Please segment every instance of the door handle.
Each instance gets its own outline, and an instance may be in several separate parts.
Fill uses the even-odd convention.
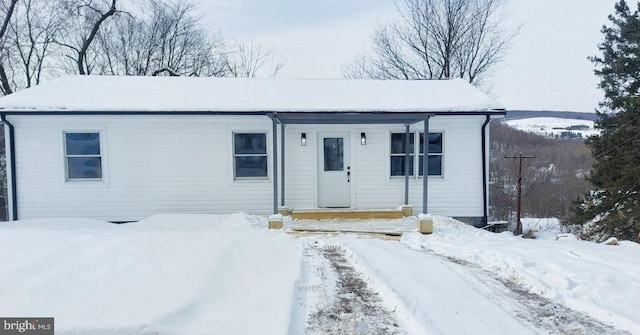
[[[350,180],[350,174],[351,176],[350,166],[348,166],[347,169],[347,175],[348,179],[347,181],[349,184]]]

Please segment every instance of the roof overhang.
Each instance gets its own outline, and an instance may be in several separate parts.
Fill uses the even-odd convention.
[[[423,121],[426,117],[437,116],[459,116],[492,115],[505,116],[505,110],[494,110],[492,111],[462,112],[298,112],[276,113],[271,114],[271,117],[275,117],[278,121],[284,124],[411,124]]]
[[[505,116],[506,110],[470,111],[446,111],[442,112],[426,111],[398,112],[376,111],[329,111],[307,112],[273,111],[236,111],[230,112],[208,111],[73,111],[69,110],[57,111],[16,111],[0,109],[0,115],[7,116],[79,116],[124,116],[128,115],[135,116],[229,116],[267,116],[274,119],[283,124],[411,124],[423,121],[426,117],[441,116]]]

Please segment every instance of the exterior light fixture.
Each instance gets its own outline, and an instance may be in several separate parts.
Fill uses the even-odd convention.
[[[362,146],[366,145],[366,135],[363,131],[361,134],[361,145],[364,145]]]
[[[306,146],[306,133],[301,133],[301,146]]]

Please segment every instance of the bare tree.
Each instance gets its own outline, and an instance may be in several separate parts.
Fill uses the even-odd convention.
[[[217,76],[253,77],[261,75],[275,76],[283,66],[283,61],[275,56],[276,52],[274,47],[267,48],[253,41],[244,44],[239,42],[227,43],[220,33],[213,33],[204,28],[198,15],[196,5],[192,2],[180,0],[145,0],[143,9],[131,11],[144,14],[137,16],[130,15],[121,17],[117,24],[109,24],[98,36],[101,60],[96,61],[96,73],[119,75]]]
[[[276,50],[273,46],[266,48],[262,45],[252,40],[248,43],[234,42],[235,46],[232,51],[227,53],[228,57],[228,65],[231,76],[236,77],[256,77],[262,72],[266,70],[267,72],[266,76],[273,77],[277,75],[284,65],[284,61],[282,57],[276,57]]]
[[[175,75],[222,76],[229,74],[226,64],[223,39],[219,33],[211,33],[202,26],[196,12],[195,4],[185,1],[148,0],[144,4],[140,16],[126,16],[116,25],[110,25],[99,37],[101,49],[101,73],[135,75],[158,75],[162,74]]]
[[[96,37],[101,27],[108,18],[118,13],[116,6],[118,0],[84,0],[80,1],[72,0],[62,0],[69,19],[67,22],[68,29],[66,39],[56,40],[57,43],[68,48],[67,59],[72,61],[78,74],[83,75],[90,74],[92,69],[91,59],[98,57],[95,55],[89,56],[89,52]]]
[[[11,21],[11,18],[14,12],[18,0],[11,0],[8,5],[3,1],[1,2],[0,9],[2,13],[2,20],[0,28],[0,88],[3,94],[7,95],[13,93],[13,89],[12,89],[7,76],[5,69],[9,55],[9,53],[6,47],[6,34],[8,26]]]
[[[510,43],[519,31],[519,28],[505,28],[503,21],[506,15],[506,4],[508,0],[405,0],[398,6],[400,21],[391,24],[378,26],[374,33],[372,50],[365,54],[358,56],[350,63],[343,67],[343,76],[351,78],[404,79],[434,79],[463,78],[474,84],[479,83],[502,58]]]
[[[47,59],[51,53],[54,41],[64,21],[57,1],[37,0],[20,0],[15,9],[15,13],[8,28],[6,43],[10,45],[10,49],[14,55],[9,61],[16,64],[12,68],[15,80],[14,87],[19,88],[29,87],[40,82]]]

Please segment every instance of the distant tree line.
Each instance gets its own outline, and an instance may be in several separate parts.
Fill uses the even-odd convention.
[[[503,158],[520,154],[536,156],[534,159],[528,159],[523,162],[523,174],[522,209],[523,217],[555,217],[566,222],[571,218],[575,200],[590,189],[590,184],[586,179],[592,164],[591,154],[582,139],[554,139],[518,130],[500,122],[492,122],[490,130],[491,135],[490,150],[490,217],[494,220],[507,220],[511,223],[515,222],[517,188],[517,160]]]
[[[150,0],[130,1],[104,0],[11,0],[0,2],[0,91],[5,94],[36,85],[43,80],[66,74],[125,75],[218,76],[250,77],[259,76],[275,76],[283,66],[283,60],[273,47],[264,46],[254,41],[243,43],[229,39],[205,26],[197,12],[197,4],[186,0]]]

